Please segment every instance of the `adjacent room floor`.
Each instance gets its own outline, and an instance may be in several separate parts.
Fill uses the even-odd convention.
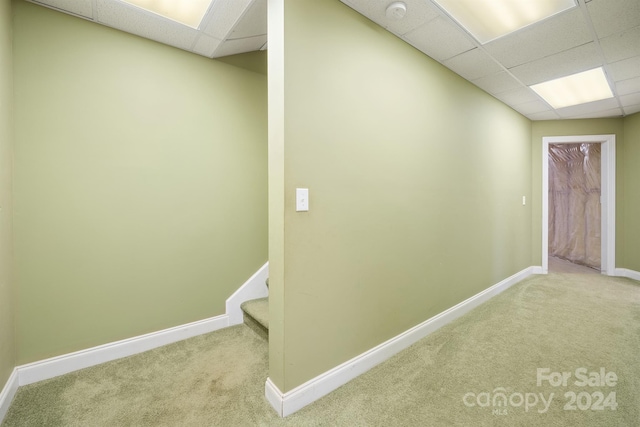
[[[570,261],[555,257],[548,257],[548,271],[551,273],[563,273],[586,274],[600,274],[601,272],[596,269],[586,266],[574,263]]]

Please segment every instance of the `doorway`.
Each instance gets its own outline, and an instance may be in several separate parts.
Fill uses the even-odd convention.
[[[599,261],[602,274],[614,275],[615,265],[615,135],[588,135],[590,136],[543,137],[542,216],[542,269],[545,274],[549,271],[549,245],[551,237],[553,255],[563,254],[565,258],[577,258],[581,264],[593,264]],[[569,209],[578,210],[577,215],[585,215],[579,209],[596,209],[599,201],[599,224],[592,223],[587,225],[583,219],[577,224],[563,224],[563,219],[555,217],[549,212],[550,200],[549,188],[550,172],[549,161],[555,156],[564,153],[568,156],[574,155],[577,160],[580,156],[584,162],[584,153],[575,150],[585,150],[592,154],[589,158],[599,157],[600,181],[600,200],[594,200],[591,194],[591,200],[585,203],[589,196],[581,196],[584,200],[580,201],[574,196],[568,195],[559,203],[567,205],[560,208],[560,215],[566,215]],[[569,237],[567,242],[558,242],[558,232],[570,234],[581,228],[599,226],[599,233],[593,230],[587,231],[581,236]],[[594,244],[586,245],[582,239],[594,238],[599,234],[599,254],[594,254]],[[560,189],[577,184],[573,183],[560,183]],[[552,179],[558,171],[551,170]],[[592,144],[599,144],[594,148],[589,148]],[[591,190],[597,185],[590,185]],[[572,209],[568,204],[574,204]],[[564,178],[569,179],[565,173]]]
[[[597,143],[549,144],[549,212],[548,216],[549,272],[574,272],[593,273],[601,271],[601,217],[600,206],[601,184],[601,144]]]

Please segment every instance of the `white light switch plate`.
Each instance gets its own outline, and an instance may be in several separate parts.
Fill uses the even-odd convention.
[[[306,188],[296,188],[296,211],[300,212],[309,211],[309,190]]]

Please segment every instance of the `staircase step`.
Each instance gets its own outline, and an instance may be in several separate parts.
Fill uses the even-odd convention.
[[[269,308],[268,297],[247,301],[241,304],[241,308],[244,313],[244,319],[245,323],[261,336],[268,339],[269,319]]]

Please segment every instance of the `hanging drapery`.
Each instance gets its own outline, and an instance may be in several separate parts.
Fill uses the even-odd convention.
[[[599,269],[601,268],[601,220],[600,197],[601,184],[600,171],[601,145],[597,144],[557,144],[549,146],[549,255],[554,256]]]

